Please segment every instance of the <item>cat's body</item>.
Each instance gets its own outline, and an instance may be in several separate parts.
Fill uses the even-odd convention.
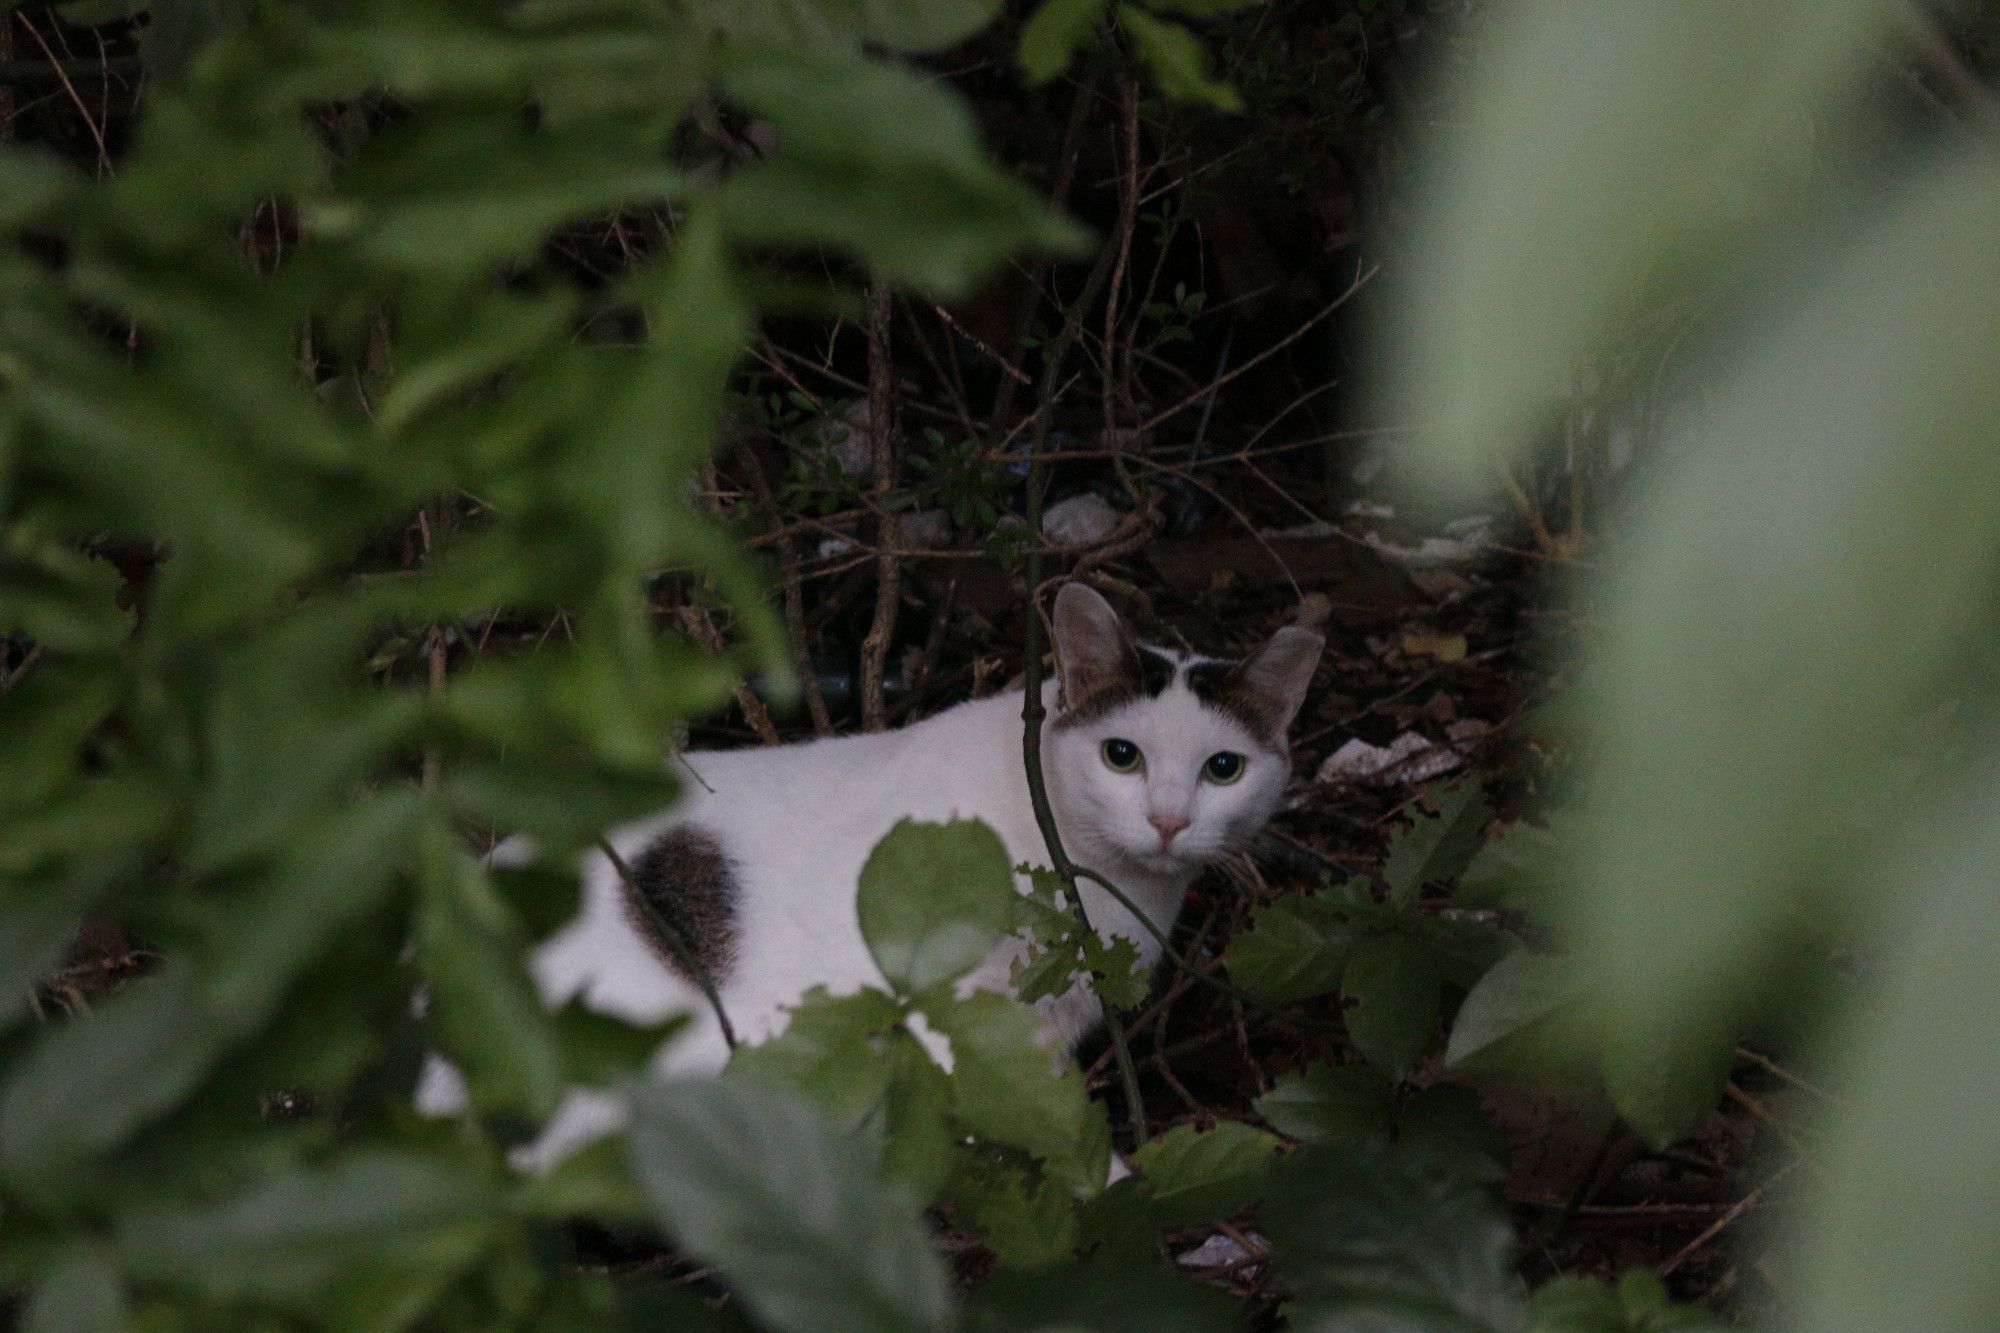
[[[900,820],[980,819],[998,834],[1013,864],[1048,864],[1022,761],[1022,693],[966,702],[899,731],[681,757],[684,799],[669,813],[613,832],[619,864],[595,854],[583,868],[583,910],[536,951],[532,969],[545,1002],[555,1006],[578,996],[591,1009],[644,1023],[678,1012],[693,1014],[693,1026],[661,1050],[656,1071],[712,1072],[727,1060],[727,1045],[705,997],[663,936],[660,919],[704,963],[739,1042],[755,1043],[783,1029],[789,1007],[816,985],[838,995],[883,982],[859,930],[855,902],[859,872],[876,843]],[[1054,625],[1060,674],[1046,686],[1042,750],[1051,806],[1070,859],[1109,877],[1163,934],[1171,929],[1186,889],[1205,864],[1244,844],[1268,821],[1290,776],[1284,733],[1318,660],[1319,636],[1286,629],[1245,665],[1137,646],[1098,595],[1073,584],[1058,599]],[[618,1124],[618,1103],[602,1094],[578,1093],[528,1156],[544,1163]],[[1105,891],[1087,882],[1079,887],[1089,918],[1100,933],[1130,939],[1148,967],[1161,953],[1156,937]],[[1081,986],[1040,1005],[1064,1053],[1100,1018],[1095,998]],[[1010,940],[971,974],[969,986],[1003,991],[1024,944]],[[429,1074],[419,1102],[440,1111],[459,1101],[449,1069]]]

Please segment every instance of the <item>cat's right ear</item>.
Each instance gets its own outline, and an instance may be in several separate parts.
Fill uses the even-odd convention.
[[[1063,708],[1070,711],[1107,695],[1129,693],[1138,689],[1140,670],[1137,647],[1115,610],[1099,593],[1084,584],[1074,582],[1063,585],[1054,602],[1053,633]]]

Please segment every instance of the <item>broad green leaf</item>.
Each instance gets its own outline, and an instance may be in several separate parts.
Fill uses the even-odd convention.
[[[1565,838],[1574,838],[1567,816],[1551,816],[1545,826],[1521,821],[1506,825],[1487,839],[1467,864],[1453,892],[1453,902],[1468,908],[1510,907],[1519,909],[1537,904],[1549,893],[1560,870]]]
[[[1241,1122],[1223,1121],[1203,1132],[1188,1124],[1176,1127],[1142,1145],[1131,1157],[1131,1165],[1140,1177],[1140,1191],[1150,1203],[1158,1226],[1185,1225],[1228,1215],[1259,1197],[1277,1161],[1278,1139]]]
[[[1344,1015],[1347,1031],[1359,1053],[1393,1079],[1406,1076],[1429,1045],[1437,1021],[1443,983],[1431,954],[1419,938],[1399,931],[1364,936],[1356,942],[1342,976],[1341,991],[1354,1002]]]
[[[1287,897],[1256,913],[1251,929],[1230,942],[1223,959],[1235,983],[1265,999],[1279,1002],[1313,997],[1337,990],[1354,941],[1352,929],[1340,913],[1340,905],[1330,894],[1310,897]]]
[[[1519,949],[1494,966],[1467,995],[1454,1020],[1446,1051],[1448,1065],[1469,1069],[1523,1073],[1575,1062],[1584,1052],[1581,1019],[1582,998],[1574,964],[1562,958]]]
[[[124,1284],[111,1257],[95,1244],[79,1244],[66,1251],[51,1265],[27,1303],[21,1322],[22,1333],[122,1333],[128,1326]]]
[[[1676,430],[1661,473],[1603,579],[1607,621],[1592,694],[1595,764],[1566,924],[1593,998],[1604,997],[1607,1079],[1629,1117],[1664,1071],[1685,1067],[1707,1082],[1802,941],[1857,904],[1839,891],[1861,809],[1875,794],[1884,738],[1896,736],[1970,641],[1966,607],[1981,605],[2000,568],[2000,456],[1990,446],[2000,426],[2000,387],[1983,350],[2000,344],[2000,308],[1982,295],[2000,281],[2000,181],[1983,153],[1967,150],[1932,163],[1917,186],[1844,253],[1818,288],[1783,307]],[[1707,1109],[1685,1094],[1675,1115],[1649,1118],[1688,1131]]]
[[[950,1078],[958,1121],[981,1139],[1021,1148],[1043,1159],[1049,1172],[1079,1195],[1093,1194],[1103,1188],[1109,1159],[1109,1132],[1102,1107],[1089,1099],[1080,1073],[1065,1061],[1060,1069],[1038,1013],[1005,997],[980,992],[962,999],[928,999],[922,1009],[930,1026],[950,1041],[953,1065]]]
[[[1526,1333],[1715,1333],[1727,1326],[1699,1306],[1673,1304],[1658,1277],[1646,1270],[1633,1270],[1611,1286],[1597,1279],[1560,1278],[1534,1291]]]
[[[1394,1118],[1393,1087],[1378,1072],[1364,1066],[1333,1067],[1317,1064],[1300,1073],[1281,1077],[1271,1091],[1254,1101],[1255,1111],[1282,1133],[1306,1143],[1346,1142],[1387,1136]]]
[[[983,28],[1000,10],[999,0],[702,0],[700,7],[722,32],[804,50],[862,43],[909,51],[935,51],[957,44]]]
[[[1212,75],[1208,53],[1195,33],[1177,23],[1161,19],[1131,4],[1119,4],[1117,11],[1118,23],[1129,34],[1161,91],[1172,98],[1204,102],[1229,113],[1243,110],[1242,98],[1235,90]]]
[[[115,1243],[122,1265],[136,1275],[228,1299],[253,1296],[305,1302],[341,1271],[364,1270],[386,1283],[393,1272],[437,1268],[446,1275],[472,1258],[494,1225],[494,1200],[476,1183],[431,1157],[366,1149],[340,1157],[322,1167],[303,1167],[267,1180],[244,1193],[218,1202],[142,1203],[121,1217]]]
[[[1019,61],[1032,83],[1045,83],[1067,68],[1077,48],[1089,39],[1109,12],[1111,0],[1042,0],[1022,30],[1019,49]]]
[[[1021,918],[1019,902],[1006,849],[990,828],[974,820],[932,825],[903,820],[878,842],[861,870],[856,902],[862,934],[876,963],[893,988],[906,996],[954,981],[982,961]]]
[[[1473,856],[1479,831],[1492,815],[1477,782],[1467,781],[1448,794],[1440,794],[1435,786],[1426,792],[1438,809],[1434,816],[1419,816],[1410,828],[1399,833],[1391,842],[1383,870],[1391,901],[1402,904],[1414,902],[1426,882],[1456,877]]]
[[[1074,1194],[1061,1181],[1034,1169],[1017,1154],[972,1145],[953,1152],[952,1171],[941,1192],[955,1223],[978,1237],[1006,1267],[1018,1270],[1044,1269],[1070,1258],[1077,1245],[1079,1230]]]
[[[1242,1326],[1237,1304],[1220,1292],[1201,1287],[1168,1270],[1150,1253],[1132,1259],[1095,1257],[1025,1272],[1003,1269],[974,1290],[967,1301],[966,1327],[974,1333],[1037,1333],[1041,1331],[1088,1329],[1100,1333],[1231,1333]]]
[[[170,964],[157,975],[127,987],[88,1014],[43,1033],[27,1053],[13,1063],[0,1094],[0,1176],[25,1192],[44,1196],[75,1184],[79,1172],[189,1096],[225,1049],[229,1033],[224,1021],[208,1007],[196,976],[184,966]]]
[[[1148,7],[1157,11],[1182,14],[1197,18],[1216,17],[1234,13],[1260,4],[1264,0],[1147,0]]]
[[[1859,77],[1898,6],[1889,0],[1786,0],[1745,6],[1730,0],[1695,0],[1663,6],[1531,0],[1497,9],[1474,31],[1479,55],[1452,91],[1451,133],[1434,154],[1409,271],[1418,279],[1397,305],[1391,339],[1399,383],[1392,393],[1426,428],[1410,460],[1461,491],[1488,483],[1493,457],[1517,454],[1554,418],[1579,366],[1638,308],[1651,282],[1729,260],[1728,232],[1801,154],[1817,114]]]
[[[1345,1145],[1307,1150],[1292,1159],[1278,1185],[1260,1210],[1261,1227],[1271,1239],[1281,1274],[1302,1297],[1301,1320],[1306,1327],[1505,1331],[1519,1327],[1523,1313],[1519,1283],[1510,1270],[1511,1229],[1485,1190],[1454,1177],[1434,1173],[1401,1154],[1378,1149],[1358,1152]],[[1432,1322],[1342,1324],[1332,1317],[1334,1301],[1356,1308],[1425,1312]]]
[[[1845,1076],[1801,1211],[1792,1221],[1803,1286],[1785,1327],[1829,1333],[1895,1326],[1964,1333],[1990,1325],[2000,1225],[1984,1202],[2000,1178],[2000,1127],[1991,1110],[2000,1090],[2000,1063],[1985,1030],[2000,989],[1991,949],[1995,916],[1991,866],[2000,840],[2000,788],[1987,759],[1987,771],[1959,782],[1964,795],[1945,803],[1950,818],[1925,820],[1926,839],[1885,862],[1870,879],[1906,906],[1868,988],[1868,1003],[1848,1019],[1839,1063]]]
[[[255,1028],[278,1002],[295,977],[338,943],[387,899],[414,846],[420,803],[414,792],[390,792],[314,824],[292,849],[289,862],[237,892],[233,900],[210,908],[212,950],[205,959],[205,986],[214,1009],[242,1028]]]
[[[886,1185],[810,1104],[766,1085],[728,1080],[678,1080],[648,1085],[636,1096],[630,1139],[633,1168],[669,1233],[692,1253],[721,1267],[748,1306],[773,1328],[798,1333],[827,1328],[944,1330],[953,1324],[950,1286],[911,1201]]]
[[[507,1111],[538,1119],[554,1111],[567,1085],[565,1061],[554,1024],[522,962],[525,933],[487,879],[483,868],[443,825],[432,822],[422,830],[418,867],[419,895],[416,917],[416,962],[430,992],[430,1010],[440,1049],[464,1075],[473,1106],[483,1111]]]

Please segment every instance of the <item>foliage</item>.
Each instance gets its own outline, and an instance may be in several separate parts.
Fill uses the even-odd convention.
[[[160,3],[142,31],[156,86],[116,172],[87,180],[26,147],[0,155],[0,377],[0,626],[38,657],[0,701],[0,982],[0,1288],[27,1289],[33,1327],[300,1320],[341,1327],[589,1325],[654,1303],[556,1261],[549,1228],[573,1211],[629,1219],[644,1183],[670,1232],[727,1265],[895,1232],[902,1258],[847,1272],[845,1248],[819,1251],[869,1308],[937,1327],[950,1303],[909,1206],[848,1169],[819,1114],[748,1090],[663,1093],[641,1105],[634,1167],[588,1152],[544,1180],[510,1172],[503,1151],[572,1084],[629,1078],[666,1033],[540,1007],[520,959],[575,903],[569,852],[673,793],[659,761],[682,717],[714,706],[749,666],[781,685],[787,658],[749,562],[690,500],[738,356],[760,309],[787,298],[767,280],[769,247],[831,254],[939,295],[965,291],[1002,256],[1030,246],[1074,250],[1083,238],[987,162],[963,106],[892,53],[948,45],[987,22],[993,4],[670,6],[614,0],[562,5]],[[115,921],[163,961],[148,976],[62,1023],[30,1023],[28,998],[88,914]],[[1073,1076],[989,1132],[1058,1158],[1067,1189],[1102,1177],[1103,1138]],[[544,258],[554,231],[616,208],[660,220],[645,258],[615,283],[583,286]],[[716,657],[655,632],[646,588],[666,569],[709,581],[743,644]],[[433,685],[423,660],[501,613],[560,616],[567,633],[532,652],[494,652]],[[690,126],[723,101],[775,126],[777,151],[731,170],[702,162]],[[745,1181],[824,1159],[829,1213],[771,1234]],[[951,1016],[965,1079],[1010,1080],[1023,1023],[970,1006]],[[420,1122],[407,1111],[415,1055],[430,1046],[466,1072],[473,1114],[465,1126]],[[488,871],[459,836],[477,828],[531,831],[550,868]],[[911,922],[907,980],[946,974],[959,960],[939,922]],[[434,514],[417,559],[397,561],[383,541],[421,510]],[[283,254],[238,247],[239,225],[260,212],[284,232]],[[786,1288],[742,1287],[759,1319],[796,1322]],[[787,1153],[731,1163],[707,1155],[718,1132]],[[265,1119],[259,1100],[283,1088],[304,1112]],[[132,5],[71,6],[76,21],[114,21]],[[469,497],[472,517],[453,529],[437,496]]]
[[[1602,620],[1583,664],[1579,735],[1589,762],[1535,890],[1574,970],[1572,990],[1527,958],[1495,975],[1458,1055],[1491,1050],[1506,1030],[1563,1029],[1558,1045],[1600,1071],[1620,1108],[1657,1143],[1687,1132],[1706,1114],[1742,1033],[1817,1037],[1847,1087],[1792,1230],[1802,1254],[1791,1325],[1824,1333],[1880,1328],[1973,1329],[1990,1321],[1993,1230],[1937,1227],[2000,1181],[2000,1131],[1984,1111],[2000,1082],[1989,1022],[1995,906],[1990,674],[1980,669],[2000,551],[1995,286],[2000,275],[1990,93],[1976,88],[1962,106],[1971,132],[1870,157],[1871,93],[1891,68],[1878,54],[1912,30],[1951,57],[1923,6],[1841,0],[1828,4],[1593,6],[1548,2],[1506,7],[1496,16],[1439,162],[1399,324],[1398,402],[1426,427],[1409,458],[1452,496],[1535,459],[1580,375],[1666,294],[1699,294],[1700,318],[1677,312],[1685,391],[1661,407],[1662,439],[1585,591]],[[1843,975],[1842,956],[1869,962],[1865,1000]],[[1923,774],[1922,788],[1891,778],[1887,755]]]

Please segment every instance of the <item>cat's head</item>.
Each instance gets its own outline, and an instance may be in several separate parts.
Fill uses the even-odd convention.
[[[1056,598],[1053,625],[1061,699],[1044,736],[1045,770],[1066,829],[1144,869],[1159,873],[1183,871],[1246,845],[1276,810],[1291,775],[1286,730],[1300,708],[1324,644],[1320,634],[1287,626],[1243,661],[1215,659],[1139,644],[1099,593],[1072,582]]]

